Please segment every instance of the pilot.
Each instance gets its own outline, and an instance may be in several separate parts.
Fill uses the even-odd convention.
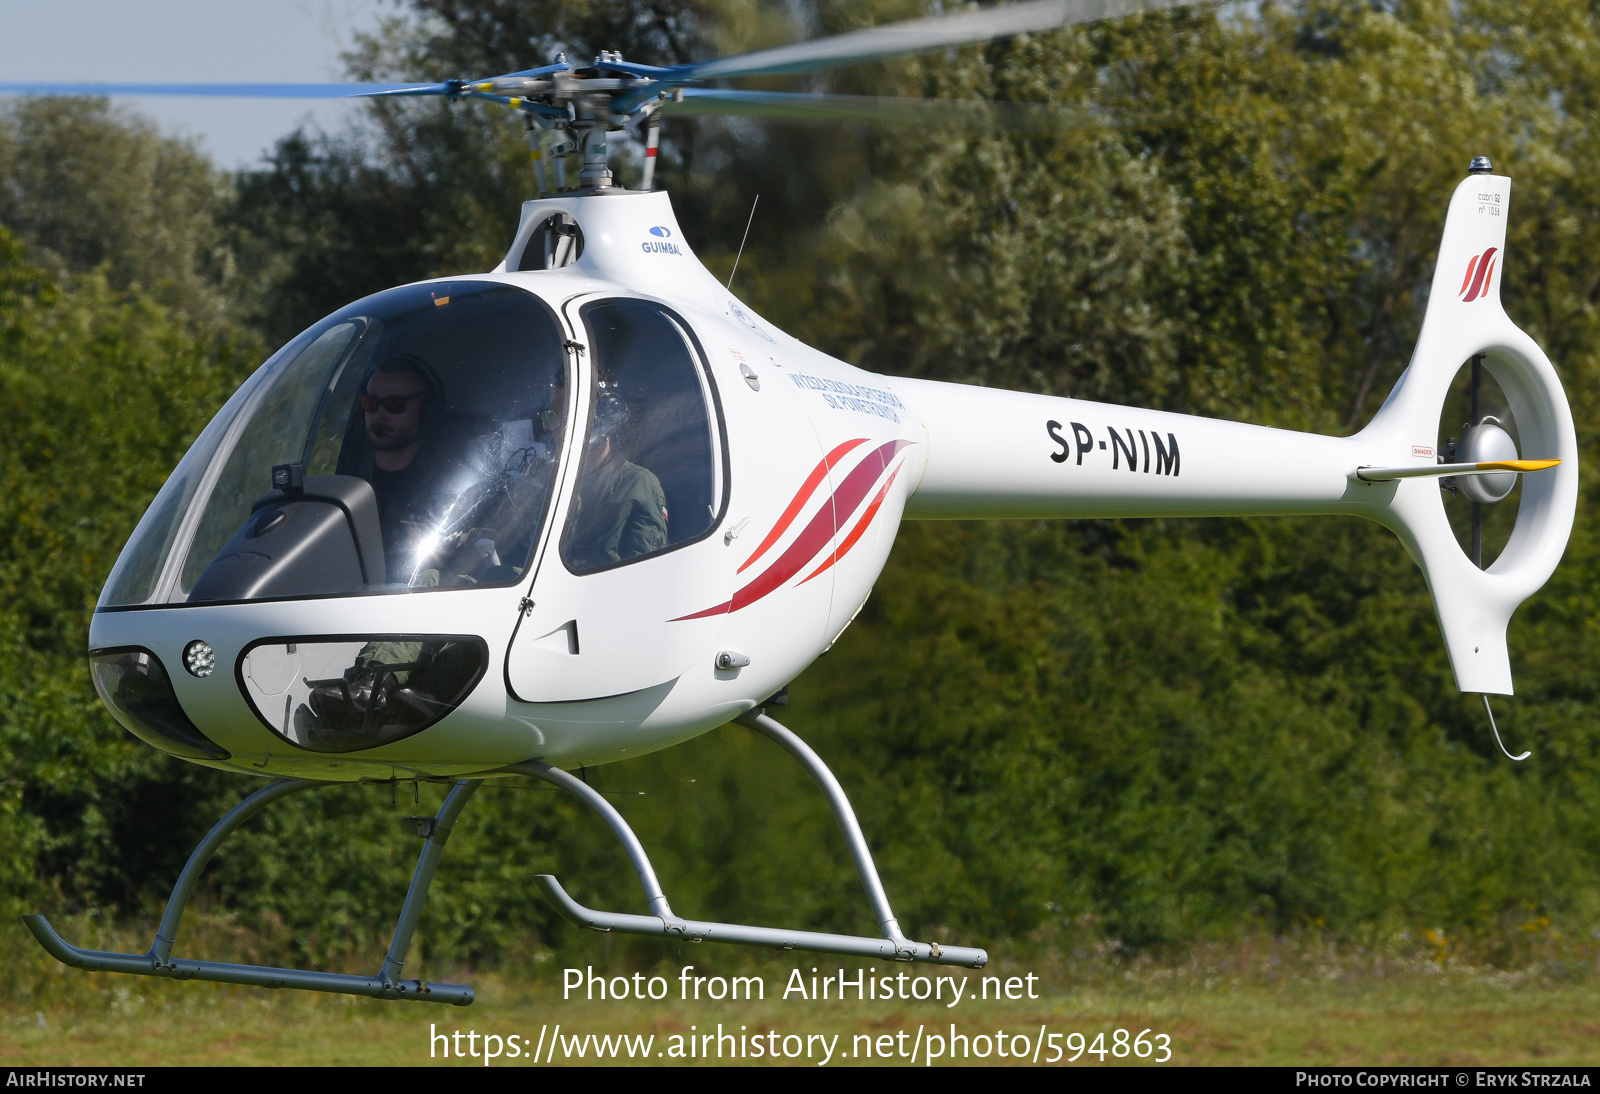
[[[423,454],[428,441],[425,425],[440,398],[439,386],[429,365],[412,354],[400,354],[381,359],[368,374],[359,398],[373,464],[369,479],[377,497],[381,532],[392,575],[405,555],[408,542],[420,531],[441,470],[434,453]]]
[[[608,565],[658,551],[668,546],[668,512],[664,493],[656,474],[627,460],[618,445],[618,433],[629,417],[628,407],[612,383],[600,381],[593,420],[587,442],[564,553],[568,565],[577,570],[599,569]],[[558,388],[555,394],[560,401],[566,392]]]

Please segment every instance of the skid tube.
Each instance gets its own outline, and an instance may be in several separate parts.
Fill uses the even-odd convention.
[[[299,791],[331,784],[291,779],[276,781],[246,798],[221,820],[197,847],[177,880],[149,952],[133,954],[86,950],[67,943],[42,915],[25,915],[21,918],[45,950],[61,962],[75,968],[188,980],[192,979],[273,988],[291,988],[370,997],[469,1006],[475,995],[470,986],[400,979],[401,969],[443,849],[456,819],[480,784],[463,780],[456,782],[435,818],[421,820],[428,832],[383,965],[376,975],[366,976],[175,958],[171,956],[181,918],[200,875],[213,853],[242,823],[273,802]]]
[[[578,904],[551,874],[534,878],[544,895],[565,918],[582,927],[602,932],[613,931],[697,942],[705,941],[982,969],[988,962],[984,949],[913,942],[903,935],[878,875],[871,853],[848,799],[834,774],[803,740],[775,720],[756,710],[736,720],[780,745],[803,765],[823,790],[849,848],[861,882],[876,917],[881,937],[874,938],[681,919],[673,913],[640,841],[617,810],[602,795],[571,774],[538,761],[526,761],[508,769],[545,780],[577,797],[602,817],[623,845],[645,894],[649,915],[597,911]]]

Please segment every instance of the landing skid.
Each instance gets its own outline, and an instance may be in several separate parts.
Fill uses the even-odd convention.
[[[987,964],[987,953],[981,949],[914,942],[904,936],[890,905],[853,809],[833,773],[804,741],[774,719],[754,711],[737,720],[778,744],[802,764],[823,790],[848,845],[860,879],[878,923],[880,938],[798,931],[681,919],[672,911],[640,841],[624,819],[599,793],[569,773],[534,760],[516,765],[511,769],[545,780],[579,798],[605,820],[624,847],[645,894],[649,915],[602,912],[582,907],[568,895],[554,876],[540,875],[535,879],[544,895],[565,918],[587,929],[645,935],[683,941],[707,941],[781,949],[831,953],[870,958],[981,968]]]
[[[455,783],[435,818],[414,818],[425,841],[386,956],[377,975],[365,976],[172,958],[181,919],[202,871],[219,846],[242,824],[275,800],[328,783],[282,779],[252,794],[222,818],[194,851],[177,881],[149,951],[139,954],[85,950],[67,943],[42,915],[25,915],[21,919],[46,951],[66,965],[86,970],[328,992],[395,1000],[470,1005],[475,997],[470,986],[401,979],[400,973],[445,844],[456,821],[481,782],[464,780]],[[599,793],[569,773],[534,760],[504,769],[535,776],[572,794],[602,816],[622,844],[645,893],[648,915],[596,911],[577,904],[552,875],[540,875],[535,879],[544,895],[565,918],[585,928],[697,942],[704,941],[976,968],[988,963],[985,950],[910,941],[904,936],[893,913],[858,822],[840,784],[816,753],[795,734],[766,715],[754,711],[738,721],[774,741],[797,759],[820,785],[844,835],[882,936],[874,938],[681,919],[672,910],[639,839],[618,812]]]
[[[220,821],[194,851],[176,883],[150,949],[144,955],[85,950],[65,942],[42,915],[25,915],[21,918],[45,950],[61,962],[75,968],[187,980],[191,979],[274,988],[289,988],[411,1001],[471,1005],[475,994],[469,986],[400,979],[400,972],[444,846],[457,817],[478,787],[478,782],[458,781],[431,822],[425,819],[426,839],[387,954],[379,972],[371,977],[198,960],[175,959],[171,956],[182,915],[203,869],[220,844],[247,819],[273,802],[296,792],[329,784],[297,780],[277,781],[246,798]]]

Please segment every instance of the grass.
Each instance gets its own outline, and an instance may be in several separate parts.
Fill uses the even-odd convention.
[[[913,1044],[919,1066],[935,1043],[947,1054],[933,1062],[947,1066],[949,1026],[970,1037],[997,1032],[1036,1038],[1041,1026],[1054,1033],[1105,1034],[1108,1048],[1117,1029],[1169,1035],[1174,1064],[1539,1066],[1594,1063],[1600,1059],[1600,977],[1589,952],[1529,961],[1520,971],[1494,970],[1435,949],[1376,953],[1305,941],[1205,947],[1167,964],[1090,954],[1042,959],[1031,966],[1000,962],[970,980],[966,997],[953,1009],[939,1002],[782,999],[792,970],[834,972],[841,962],[805,957],[782,960],[686,946],[671,959],[698,964],[697,974],[760,975],[766,988],[764,1001],[680,1001],[679,964],[608,969],[662,976],[670,988],[666,1001],[562,1000],[562,967],[545,952],[521,973],[432,973],[475,984],[479,1001],[464,1009],[86,973],[63,969],[11,938],[0,950],[13,987],[0,1007],[0,1065],[337,1064],[484,1064],[481,1058],[445,1058],[430,1034],[462,1031],[461,1047],[481,1050],[483,1034],[495,1035],[521,1055],[494,1060],[496,1066],[529,1066],[529,1049],[511,1035],[548,1046],[557,1023],[563,1037],[625,1034],[655,1037],[643,1063],[718,1063],[666,1055],[705,1032],[768,1036],[835,1036],[832,1064],[868,1061],[849,1058],[869,1039],[892,1054],[873,1063],[906,1064]],[[1036,999],[973,1000],[985,975],[1021,977],[1036,974]],[[186,953],[217,952],[203,930]],[[819,1064],[826,1042],[810,1041],[811,1065]],[[1070,1066],[1102,1066],[1090,1051]],[[764,1057],[729,1062],[771,1067]],[[879,967],[879,974],[931,970]],[[1107,1065],[1142,1061],[1107,1057]],[[990,1055],[988,1064],[1019,1062]]]

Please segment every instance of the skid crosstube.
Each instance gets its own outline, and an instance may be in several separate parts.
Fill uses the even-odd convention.
[[[159,961],[148,953],[139,955],[87,950],[66,943],[42,915],[23,915],[22,920],[47,952],[65,965],[89,971],[104,971],[164,977],[177,980],[201,980],[273,988],[289,988],[383,998],[470,1006],[474,996],[472,987],[410,980],[400,981],[354,975],[186,959]]]
[[[141,955],[87,950],[68,944],[42,915],[23,915],[24,923],[47,952],[68,966],[93,971],[105,971],[186,980],[193,979],[274,988],[291,988],[380,998],[470,1006],[475,994],[469,986],[400,979],[400,972],[443,849],[457,817],[479,785],[475,782],[457,781],[436,816],[426,822],[426,839],[385,960],[377,975],[365,976],[172,958],[171,954],[182,915],[205,865],[222,842],[242,823],[274,801],[300,791],[327,784],[298,780],[279,780],[249,796],[220,821],[194,851],[176,883],[150,950]]]
[[[614,931],[660,937],[667,940],[698,942],[702,941],[845,955],[883,960],[901,960],[981,969],[987,962],[987,953],[980,949],[826,933],[790,930],[590,910],[574,901],[552,875],[536,875],[535,880],[543,894],[562,915],[574,924],[601,932]]]
[[[508,768],[547,781],[580,799],[604,819],[623,845],[645,894],[649,915],[602,912],[586,908],[572,899],[553,875],[540,875],[535,879],[544,895],[565,918],[585,928],[692,941],[705,941],[977,968],[987,965],[985,950],[914,942],[904,936],[893,913],[860,826],[841,785],[816,753],[793,732],[758,710],[740,717],[737,721],[774,741],[802,764],[824,792],[848,846],[877,921],[881,937],[874,938],[686,920],[674,915],[640,841],[617,810],[596,791],[569,773],[534,760]]]

